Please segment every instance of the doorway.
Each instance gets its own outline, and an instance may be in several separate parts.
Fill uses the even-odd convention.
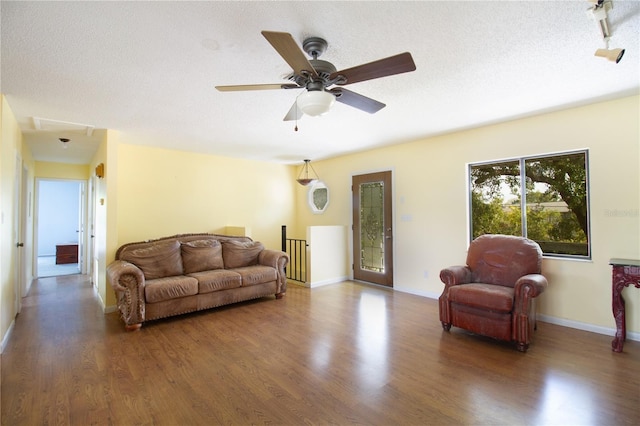
[[[393,288],[393,266],[392,199],[391,170],[369,174],[352,176],[353,240],[353,267],[354,279],[379,284]]]
[[[80,274],[82,270],[83,258],[82,259],[84,215],[84,192],[85,182],[74,180],[59,180],[37,179],[36,186],[37,193],[36,236],[36,277],[40,278],[45,277],[75,274]]]

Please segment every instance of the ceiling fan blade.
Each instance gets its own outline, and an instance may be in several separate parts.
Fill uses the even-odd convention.
[[[375,113],[387,105],[375,100],[343,88],[334,88],[329,91],[335,95],[337,101],[342,103],[372,114]]]
[[[303,113],[301,109],[297,107],[297,100],[296,100],[284,118],[283,121],[292,121],[301,119],[303,115]]]
[[[316,72],[304,53],[289,33],[282,32],[262,31],[261,33],[274,48],[291,67],[294,71],[296,75],[300,75],[302,71],[306,71],[313,76],[317,76]]]
[[[344,85],[384,77],[416,70],[416,66],[410,53],[406,52],[400,54],[372,62],[336,72],[331,74],[330,79],[333,79],[341,75],[345,77],[347,81],[343,84],[337,83],[336,84]]]
[[[219,91],[242,91],[263,90],[286,89],[301,88],[295,84],[254,84],[252,85],[237,85],[217,86],[214,87]]]

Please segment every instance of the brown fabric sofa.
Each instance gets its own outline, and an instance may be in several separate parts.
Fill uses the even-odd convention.
[[[250,238],[211,234],[183,234],[148,241],[125,244],[116,251],[116,260],[107,266],[107,279],[116,293],[117,307],[128,330],[139,329],[143,322],[272,295],[278,299],[284,296],[287,286],[285,268],[290,258],[285,252],[267,249],[259,242],[255,242]]]
[[[441,271],[440,279],[446,285],[439,299],[440,319],[444,330],[449,331],[452,325],[475,333],[510,342],[515,342],[519,351],[526,353],[536,321],[535,298],[545,291],[548,285],[547,280],[541,273],[542,251],[536,242],[527,238],[504,235],[486,235],[479,236],[469,246],[465,266],[452,266]]]

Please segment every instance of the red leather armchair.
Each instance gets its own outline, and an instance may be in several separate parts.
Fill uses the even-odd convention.
[[[444,330],[449,331],[454,326],[479,334],[506,341],[515,342],[519,351],[526,352],[530,343],[530,337],[535,327],[535,298],[545,290],[548,284],[546,279],[541,273],[542,253],[538,244],[527,238],[503,235],[482,235],[470,243],[465,266],[452,266],[441,271],[440,279],[446,285],[439,299],[440,319]]]

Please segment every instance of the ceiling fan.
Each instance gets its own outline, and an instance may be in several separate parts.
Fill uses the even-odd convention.
[[[318,37],[311,37],[304,40],[302,46],[303,52],[289,33],[268,31],[260,32],[294,71],[287,79],[293,83],[215,86],[218,91],[238,91],[284,89],[307,89],[296,100],[283,121],[298,120],[305,114],[315,116],[328,112],[335,101],[348,105],[369,113],[374,113],[385,107],[385,104],[341,87],[330,86],[341,86],[416,70],[412,55],[408,52],[338,71],[330,62],[318,59],[327,48],[327,41]],[[305,52],[313,59],[306,59]]]

